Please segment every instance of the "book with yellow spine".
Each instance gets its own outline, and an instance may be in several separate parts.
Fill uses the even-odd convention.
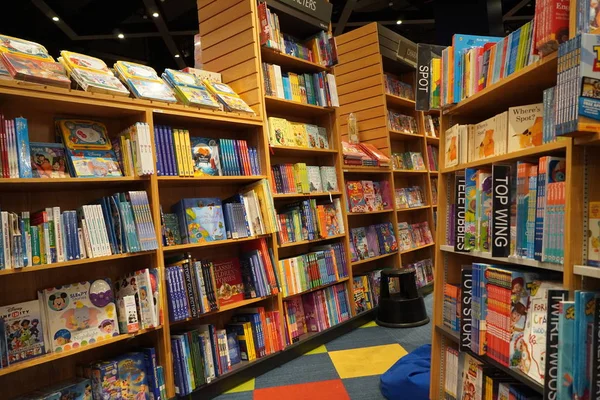
[[[187,171],[186,176],[194,176],[194,171],[190,139],[190,134],[188,130],[186,129],[187,130],[183,130],[185,150],[184,151],[184,155],[186,162],[186,169]]]
[[[180,138],[179,129],[173,129],[173,138],[175,153],[175,157],[177,165],[177,170],[178,176],[185,176],[185,169],[184,171],[181,155],[182,155],[181,146],[181,142]]]

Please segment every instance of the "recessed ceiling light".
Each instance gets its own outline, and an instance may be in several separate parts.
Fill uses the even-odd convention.
[[[124,39],[125,37],[126,36],[122,33],[120,33],[116,36],[120,39]]]
[[[401,20],[397,20],[396,24],[398,25],[402,24],[403,21]]]
[[[60,21],[59,20],[59,17],[55,16],[51,18],[53,19],[52,20],[56,22]]]
[[[158,18],[159,17],[159,13],[157,12],[155,12],[151,15],[155,18]]]
[[[179,58],[180,56],[181,55],[177,54],[173,56],[176,58]]]

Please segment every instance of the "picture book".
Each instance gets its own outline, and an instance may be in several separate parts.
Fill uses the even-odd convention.
[[[476,220],[476,239],[477,237],[475,248],[479,251],[487,252],[491,251],[489,230],[490,226],[490,221],[492,210],[492,176],[489,170],[481,169],[477,171],[476,180],[476,196],[475,200],[476,206],[475,218]]]
[[[399,237],[398,244],[399,250],[402,251],[408,250],[414,247],[412,235],[409,224],[405,222],[399,222],[398,225],[398,239]]]
[[[364,197],[363,186],[361,181],[346,181],[348,200],[350,212],[355,213],[362,213],[367,212],[367,205]]]
[[[369,258],[368,244],[367,241],[366,232],[365,228],[361,227],[362,228],[354,228],[351,230],[352,236],[352,240],[355,249],[357,253],[358,258],[362,260]]]
[[[456,124],[455,126],[447,130],[445,136],[446,145],[445,146],[446,151],[445,160],[445,167],[448,168],[458,165],[459,161],[459,151],[460,147],[458,131],[458,127]]]
[[[593,266],[600,267],[600,202],[594,201],[590,201],[589,204],[588,229],[588,255],[587,264]]]
[[[307,166],[306,168],[308,177],[309,185],[309,189],[311,193],[319,193],[324,191],[322,185],[320,169],[318,166]]]
[[[542,134],[543,132],[543,104],[539,103],[517,107],[512,107],[508,109],[508,153],[543,144]]]
[[[148,377],[143,353],[139,352],[130,352],[132,353],[127,353],[114,359],[117,363],[117,367],[119,379],[121,382],[121,392],[123,399],[148,400],[152,398],[149,391]]]
[[[58,60],[65,68],[69,76],[85,91],[110,94],[121,96],[129,96],[129,92],[125,86],[116,78],[103,61],[97,58],[82,54],[63,50]]]
[[[214,82],[204,79],[203,82],[207,88],[211,91],[226,108],[227,110],[232,111],[251,114],[254,115],[254,111],[247,105],[245,101],[238,96],[229,86],[223,83]]]
[[[38,300],[31,301],[0,307],[0,318],[4,324],[4,335],[0,338],[6,345],[7,364],[12,364],[40,356],[46,353],[49,349],[48,344],[45,340],[44,330],[45,328],[40,308],[40,304]]]
[[[376,227],[373,225],[371,225],[366,228],[366,233],[368,250],[368,254],[369,258],[379,256],[380,254],[379,244],[378,239]]]
[[[307,124],[306,123],[305,128],[307,135],[308,143],[308,147],[313,148],[319,148],[319,133],[317,125]]]
[[[65,351],[94,343],[98,341],[108,339],[119,334],[119,330],[117,322],[116,308],[111,283],[108,279],[99,279],[94,281],[75,283],[43,290],[40,297],[48,323],[48,336],[53,352]]]
[[[190,136],[190,142],[193,162],[194,176],[217,176],[222,175],[219,156],[218,143],[217,139]]]
[[[223,240],[226,238],[226,234],[221,201],[219,198],[190,198],[183,199],[174,205],[172,211],[178,216],[181,237],[184,244],[191,243],[199,243]]]
[[[476,246],[477,236],[476,225],[476,212],[477,174],[477,169],[466,168],[465,171],[465,212],[464,223],[465,237],[464,250],[474,250]]]
[[[329,192],[330,191],[339,191],[336,172],[335,167],[329,166],[320,166],[321,179],[323,188],[323,191]]]
[[[561,301],[559,318],[558,331],[560,351],[558,353],[558,366],[557,399],[569,399],[574,391],[574,372],[575,350],[575,301]]]
[[[109,177],[119,177],[123,176],[122,172],[113,150],[67,150],[67,157],[70,169],[73,173],[73,177],[84,178]]]
[[[391,221],[386,223],[381,223],[376,226],[380,248],[380,254],[387,254],[398,250],[398,246]]]
[[[495,130],[496,130],[494,117],[479,123],[475,126],[474,145],[474,161],[483,159],[494,156],[495,148]]]
[[[309,147],[309,143],[307,131],[305,127],[305,124],[296,122],[289,122],[293,133],[294,141],[293,146],[300,147]]]
[[[182,243],[181,235],[179,229],[179,223],[177,214],[169,213],[163,214],[164,224],[164,238],[165,246],[171,246],[183,244]]]
[[[162,76],[162,77],[171,87],[177,96],[183,104],[215,109],[221,109],[221,105],[213,96],[198,77],[193,74],[182,71],[178,71],[166,68]]]
[[[149,100],[155,100],[176,103],[177,99],[174,94],[171,88],[159,77],[154,69],[148,66],[143,65],[126,61],[117,61],[114,65],[114,69],[117,75],[129,88],[136,97]]]
[[[359,183],[361,183],[364,200],[366,207],[366,212],[370,212],[375,211],[379,208],[376,202],[375,193],[372,181],[364,180]]]
[[[34,58],[52,60],[54,59],[48,54],[47,49],[42,45],[35,42],[9,36],[5,35],[0,35],[0,52],[5,53],[26,55]]]
[[[111,361],[105,361],[94,363],[91,367],[91,379],[93,394],[95,398],[102,399],[121,398],[122,393],[121,390],[121,382],[118,373],[118,363],[113,360]]]
[[[482,397],[483,390],[482,386],[483,376],[482,364],[467,353],[461,352],[459,355],[459,366],[460,370],[459,385],[459,399],[481,399]]]
[[[322,127],[318,127],[318,148],[325,149],[330,149],[328,136],[326,128]]]
[[[269,129],[269,144],[273,146],[294,146],[294,143],[288,143],[287,138],[291,135],[289,135],[288,131],[291,131],[291,127],[289,123],[286,119],[274,117],[268,117]]]
[[[52,59],[44,59],[34,58],[19,54],[2,52],[0,58],[12,78],[19,80],[60,87],[68,89],[71,85],[70,79],[66,76],[66,72],[63,66]]]
[[[218,299],[220,306],[236,303],[244,299],[244,284],[243,286],[241,267],[238,258],[225,259],[227,260],[214,261],[213,264]]]
[[[70,178],[64,145],[56,143],[42,143],[30,142],[32,174],[34,178]]]
[[[107,128],[103,123],[97,121],[81,119],[55,119],[55,126],[58,135],[67,149],[74,150],[111,150],[112,146],[108,137]]]

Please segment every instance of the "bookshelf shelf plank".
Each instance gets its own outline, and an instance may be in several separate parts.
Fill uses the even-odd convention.
[[[544,262],[540,262],[535,260],[520,258],[512,256],[504,258],[498,257],[492,257],[490,252],[478,252],[474,251],[468,252],[456,252],[452,246],[446,245],[441,245],[440,248],[443,252],[454,253],[464,256],[485,259],[495,262],[519,265],[522,266],[554,271],[563,272],[563,265]]]
[[[11,191],[54,190],[68,190],[75,189],[79,190],[88,189],[92,189],[100,187],[117,187],[130,186],[139,183],[147,183],[151,180],[149,178],[131,177],[116,177],[112,178],[58,178],[54,179],[38,178],[1,178],[0,183],[2,190]]]
[[[151,251],[147,251],[134,253],[130,253],[107,256],[91,258],[87,258],[76,260],[57,263],[47,264],[40,265],[15,269],[10,269],[0,270],[0,276],[9,275],[16,275],[47,270],[61,268],[65,268],[80,265],[112,261],[156,254],[156,250]]]
[[[422,139],[424,135],[407,133],[390,129],[389,128],[390,139],[393,140],[408,140],[415,139],[413,140]]]
[[[250,176],[213,176],[191,177],[167,176],[156,177],[160,186],[170,187],[185,186],[190,184],[200,184],[204,183],[209,184],[228,184],[237,183],[241,184],[254,182],[263,179],[267,179],[266,175],[254,175]]]
[[[386,99],[388,107],[388,109],[394,109],[398,107],[405,108],[409,108],[412,110],[416,109],[415,108],[415,101],[401,97],[386,93]]]
[[[79,347],[78,349],[62,352],[49,353],[45,355],[26,361],[14,364],[0,370],[0,377],[26,369],[67,357],[69,357],[86,351],[113,344],[119,342],[129,340],[141,335],[151,332],[159,331],[163,328],[159,326],[160,327],[149,329],[141,330],[133,334],[122,334],[115,337],[84,346]]]
[[[397,255],[398,254],[397,250],[396,252],[389,253],[382,255],[366,259],[353,262],[350,264],[353,266],[359,265],[367,263]]]
[[[269,299],[277,295],[272,295],[268,296],[262,297],[257,298],[247,299],[234,303],[223,306],[216,310],[198,315],[198,317],[194,318],[188,318],[178,321],[169,322],[171,326],[176,325],[183,324],[188,322],[197,321],[201,319],[232,310],[245,307],[246,306]]]
[[[443,168],[440,173],[444,174],[451,173],[469,168],[473,168],[500,162],[515,161],[527,158],[534,158],[549,154],[563,153],[567,150],[568,143],[563,141],[556,141],[558,142],[549,143],[515,152],[493,157],[462,164],[448,168]]]
[[[299,293],[293,294],[283,297],[284,302],[285,301],[290,299],[296,297],[309,293],[327,288],[327,287],[342,283],[343,283],[349,280],[349,279],[350,278],[346,277],[338,280],[334,282],[323,285],[310,289],[304,291]]]
[[[278,245],[278,248],[282,249],[284,248],[288,248],[305,245],[317,244],[325,241],[338,239],[343,238],[347,235],[345,234],[342,234],[338,235],[330,236],[328,237],[310,241],[309,240],[305,240],[296,242],[292,242]]]
[[[556,84],[557,52],[554,53],[532,64],[486,88],[456,105],[443,109],[443,115],[463,115],[476,116],[482,120],[489,116],[505,111],[510,107],[542,101],[542,91]],[[518,95],[506,95],[518,92]]]
[[[335,191],[331,192],[299,193],[283,194],[276,193],[278,194],[273,194],[273,199],[284,199],[303,198],[322,197],[337,196],[341,195],[341,191]]]
[[[413,175],[426,174],[430,171],[424,170],[393,170],[394,174],[398,176],[405,175]]]
[[[440,138],[434,137],[426,136],[426,140],[428,144],[437,145],[439,145]]]
[[[588,277],[593,278],[600,279],[600,267],[589,266],[585,265],[574,265],[574,274],[576,275]]]
[[[269,235],[258,235],[260,236],[247,237],[249,238],[231,239],[223,240],[211,242],[198,243],[186,244],[171,246],[163,246],[162,249],[164,253],[182,252],[195,249],[201,248],[222,246],[250,241],[268,237]]]
[[[414,207],[410,208],[396,209],[397,212],[407,212],[419,210],[429,209],[430,207],[429,205],[425,205],[425,206]]]
[[[346,173],[382,173],[380,174],[392,172],[390,171],[392,170],[386,167],[363,167],[355,166],[357,167],[347,166],[343,166],[343,172]]]
[[[283,99],[271,96],[265,96],[265,104],[268,113],[293,116],[306,117],[310,118],[316,115],[326,115],[334,112],[335,108],[324,107]]]
[[[319,64],[293,56],[288,55],[275,49],[263,46],[261,49],[261,53],[262,61],[268,63],[278,65],[288,70],[303,72],[321,72],[328,71],[328,68]]]
[[[433,246],[436,244],[434,243],[430,243],[428,244],[412,248],[407,250],[401,251],[400,250],[400,254],[405,254],[428,248]]]
[[[333,149],[324,149],[297,147],[271,146],[270,145],[270,149],[274,155],[281,156],[313,156],[332,155],[336,155],[338,151]]]
[[[385,210],[381,210],[368,212],[348,212],[347,215],[350,216],[361,216],[370,215],[381,214],[390,213],[394,211],[393,209],[389,209]]]

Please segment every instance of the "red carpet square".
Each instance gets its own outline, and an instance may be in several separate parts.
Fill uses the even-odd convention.
[[[351,400],[341,380],[332,380],[309,383],[274,387],[261,389],[254,390],[254,400],[279,400],[283,399],[290,400]]]

